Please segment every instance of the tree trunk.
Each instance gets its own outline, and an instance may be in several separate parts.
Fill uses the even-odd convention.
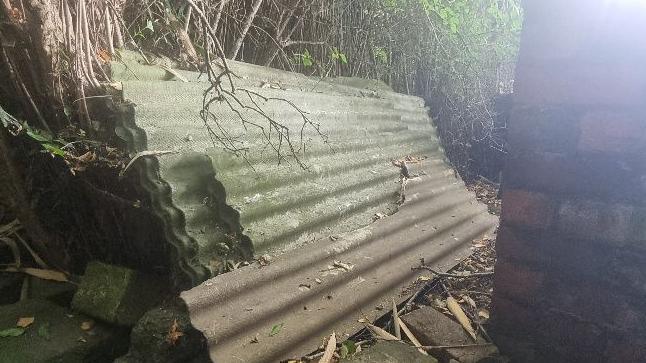
[[[250,13],[248,14],[244,24],[240,35],[234,44],[229,54],[229,58],[235,60],[241,48],[247,33],[250,28],[261,5],[264,0],[255,0]]]

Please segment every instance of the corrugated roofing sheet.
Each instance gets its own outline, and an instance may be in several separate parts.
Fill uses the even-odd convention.
[[[421,257],[426,263],[444,272],[470,253],[471,241],[493,231],[498,220],[486,212],[486,207],[480,204],[450,172],[442,172],[431,166],[412,169],[414,173],[424,170],[428,173],[412,180],[408,184],[407,200],[397,213],[379,220],[365,227],[329,238],[324,238],[280,256],[266,266],[256,264],[215,277],[180,295],[188,306],[193,325],[205,334],[208,340],[211,358],[216,362],[276,362],[290,358],[298,358],[315,350],[333,330],[341,340],[363,327],[359,319],[373,320],[392,307],[391,299],[401,302],[406,295],[401,292],[420,274],[410,268],[419,265]],[[269,335],[275,325],[281,327],[279,334]],[[352,268],[348,271],[335,264],[335,260]]]
[[[288,99],[306,112],[329,138],[329,146],[309,129],[309,152],[304,160],[311,168],[306,172],[292,162],[277,165],[275,155],[263,148],[259,133],[239,133],[250,149],[249,164],[212,144],[198,115],[205,85],[197,73],[180,72],[189,82],[174,81],[161,67],[140,65],[130,53],[124,65],[114,64],[112,74],[123,82],[124,97],[132,101],[118,131],[134,152],[144,150],[173,151],[177,153],[148,158],[136,165],[143,186],[149,192],[153,210],[165,223],[165,235],[175,251],[172,262],[176,273],[186,278],[185,285],[195,285],[207,278],[229,256],[268,253],[274,256],[268,267],[254,264],[212,278],[182,293],[195,327],[207,335],[212,359],[217,362],[271,362],[302,355],[316,348],[333,329],[341,336],[355,332],[360,317],[373,318],[383,313],[374,306],[388,307],[392,298],[402,300],[401,290],[418,276],[411,268],[423,257],[426,263],[445,270],[468,254],[470,241],[494,230],[497,222],[465,187],[446,162],[434,128],[421,99],[394,93],[380,82],[352,79],[323,80],[231,61],[239,85],[269,96]],[[400,190],[400,170],[390,162],[410,154],[424,160],[409,165],[415,177],[408,181],[405,204],[396,206]],[[264,105],[273,116],[296,129],[302,121],[293,108],[271,103]],[[229,109],[221,108],[217,114],[224,120],[236,122]],[[348,270],[335,266],[335,260],[352,267]],[[281,326],[279,333],[269,336],[273,326]],[[230,239],[231,232],[244,234],[242,238]],[[376,214],[387,217],[372,221]]]
[[[308,152],[303,159],[310,169],[306,172],[293,161],[277,164],[276,155],[268,149],[259,130],[250,128],[246,132],[234,113],[224,104],[218,104],[216,113],[250,150],[246,161],[213,144],[199,115],[206,83],[200,73],[179,71],[189,82],[173,79],[162,67],[142,65],[132,53],[124,53],[124,63],[113,63],[113,78],[123,81],[123,94],[134,106],[123,120],[118,132],[134,152],[149,150],[178,152],[148,159],[137,164],[158,215],[165,220],[167,238],[174,247],[173,263],[177,274],[189,278],[185,286],[198,283],[224,267],[226,259],[261,253],[277,254],[321,237],[353,230],[371,223],[374,214],[394,212],[399,188],[399,170],[390,160],[412,155],[428,157],[423,163],[436,172],[451,170],[445,163],[435,130],[428,116],[422,99],[395,93],[381,82],[346,78],[327,80],[231,61],[230,66],[236,75],[236,86],[252,90],[264,96],[289,100],[308,115],[328,138],[327,144],[312,128],[305,128]],[[281,101],[271,101],[261,105],[269,115],[298,131],[303,121],[298,111]],[[261,123],[258,114],[246,113],[247,119]]]

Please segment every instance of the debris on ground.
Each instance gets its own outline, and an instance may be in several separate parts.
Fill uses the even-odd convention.
[[[486,236],[471,243],[472,254],[446,273],[442,273],[422,264],[430,274],[421,276],[403,293],[413,296],[401,306],[394,305],[392,311],[373,323],[364,318],[359,320],[365,324],[365,328],[344,342],[338,343],[334,357],[340,362],[352,361],[363,362],[450,362],[471,363],[482,362],[495,358],[495,361],[506,362],[505,358],[499,356],[497,348],[487,333],[486,328],[491,308],[491,298],[493,290],[493,271],[495,263],[495,237]],[[316,362],[323,356],[325,344],[314,353],[288,362]],[[357,346],[362,353],[349,357],[343,345]],[[390,351],[393,347],[393,353],[383,353],[382,348]],[[412,269],[421,269],[413,265]],[[414,356],[408,355],[412,351]]]
[[[81,328],[83,322],[90,319],[86,316],[73,312],[50,301],[34,299],[27,299],[14,304],[0,306],[0,351],[2,355],[0,362],[79,362],[83,361],[94,362],[109,362],[125,352],[127,345],[127,330],[108,326],[102,323],[97,323],[92,330],[85,330]]]
[[[468,184],[467,189],[475,193],[477,200],[487,205],[488,207],[489,213],[500,216],[501,212],[501,200],[499,197],[499,193],[500,185],[494,183],[481,177],[474,182]]]

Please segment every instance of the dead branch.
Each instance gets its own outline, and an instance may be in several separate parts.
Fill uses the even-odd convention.
[[[474,272],[467,274],[462,275],[458,274],[446,273],[438,271],[429,266],[422,265],[417,267],[411,267],[411,270],[427,270],[440,277],[461,278],[482,277],[487,276],[491,276],[495,273],[493,271],[487,272]]]

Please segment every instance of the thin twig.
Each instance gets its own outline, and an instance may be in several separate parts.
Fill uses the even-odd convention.
[[[467,344],[445,345],[437,345],[421,346],[417,347],[426,350],[450,349],[457,348],[463,348],[480,347],[484,347],[491,346],[494,344],[492,343],[476,343],[472,344]]]
[[[463,278],[478,277],[491,276],[495,273],[493,271],[487,272],[474,272],[467,275],[454,274],[450,273],[446,273],[438,271],[426,265],[415,267],[410,268],[413,270],[427,270],[440,277]]]

